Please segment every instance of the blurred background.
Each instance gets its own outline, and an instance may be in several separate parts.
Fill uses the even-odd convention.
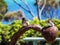
[[[41,20],[40,20],[36,17],[38,17],[37,5],[36,0],[0,0],[0,45],[4,45],[10,42],[11,41],[11,37],[14,36],[12,35],[18,31],[18,29],[22,27],[22,23],[20,15],[22,13],[19,11],[23,11],[24,13],[24,15],[26,18],[30,23],[31,24],[37,24],[43,27],[48,25],[47,24],[46,21],[47,23],[47,19],[52,19],[55,25],[57,26],[59,30],[58,35],[59,38],[60,36],[60,0],[46,0],[46,5],[45,2],[45,0],[41,0],[40,5],[39,9],[40,8],[41,10],[43,6],[44,8],[42,11],[41,14],[40,18],[41,16]],[[17,44],[15,45],[27,45],[27,42],[26,44],[23,40],[23,38],[28,37],[42,37],[41,33],[35,31],[31,29],[30,30],[26,32],[21,36],[17,42]],[[43,45],[48,45],[46,44],[42,44],[46,42],[44,41],[41,42],[40,40],[38,43],[40,45],[40,44]],[[58,45],[58,41],[57,41],[53,44],[51,45]],[[31,42],[29,42],[28,45],[29,45],[29,44],[31,45],[33,45],[29,43]],[[28,12],[30,11],[33,12],[33,13]],[[45,3],[45,7],[44,6],[44,5]],[[33,15],[34,14],[34,17]],[[33,21],[32,22],[32,20],[33,20]]]

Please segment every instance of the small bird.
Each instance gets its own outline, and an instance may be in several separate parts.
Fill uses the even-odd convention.
[[[22,19],[22,25],[24,26],[28,26],[29,24],[29,23],[24,16]]]
[[[29,23],[26,19],[23,11],[21,10],[17,12],[19,17],[20,17],[21,20],[22,18],[22,25],[24,26],[28,26],[29,24]]]

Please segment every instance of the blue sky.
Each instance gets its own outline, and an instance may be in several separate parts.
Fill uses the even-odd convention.
[[[24,9],[21,8],[11,0],[5,0],[8,6],[8,12],[10,12],[19,10],[23,9],[22,10]],[[32,9],[33,13],[37,16],[37,7],[34,6],[34,1],[36,0],[27,0],[27,1],[29,5]],[[32,19],[32,17],[28,12],[24,11],[25,13],[26,18],[28,19]],[[60,6],[55,13],[55,15],[58,15],[55,17],[60,16]],[[21,6],[24,6],[26,9],[25,5],[18,0],[15,0],[19,3],[23,5]],[[43,17],[42,15],[42,19],[46,19]]]
[[[5,0],[8,6],[8,12],[20,10],[23,10],[25,13],[26,18],[27,16],[27,19],[32,19],[32,17],[29,13],[25,11],[16,4],[11,0]],[[32,10],[35,14],[36,16],[37,14],[37,12],[36,7],[35,7],[33,2],[35,1],[33,0],[29,0],[31,1],[27,0],[28,2],[28,3],[32,9]],[[16,1],[21,4],[22,4],[22,7],[23,5],[26,9],[25,5],[18,0]]]

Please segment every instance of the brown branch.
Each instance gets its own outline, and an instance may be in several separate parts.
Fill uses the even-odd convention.
[[[15,3],[26,11],[30,13],[33,17],[35,16],[31,9],[28,5],[29,4],[27,4],[21,0],[19,1],[21,1],[25,4],[28,9],[25,8],[14,0],[13,0],[14,2]]]
[[[14,34],[11,39],[11,42],[7,45],[16,45],[16,43],[19,37],[23,34],[28,30],[31,29],[41,32],[42,27],[41,29],[39,26],[35,25],[30,25],[32,26],[28,25],[30,26],[24,26],[20,29],[19,30],[19,31]]]

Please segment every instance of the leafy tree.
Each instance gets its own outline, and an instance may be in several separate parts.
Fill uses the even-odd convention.
[[[43,10],[41,13],[43,15],[45,16],[43,17],[49,18],[50,18],[50,19],[55,17],[57,15],[54,15],[54,13],[59,6],[60,6],[59,1],[60,3],[60,0],[46,0],[46,3],[44,7],[44,5],[45,1],[43,0],[40,2],[40,8],[43,6],[44,9]],[[36,1],[35,6],[37,3]]]
[[[7,11],[7,5],[5,1],[4,0],[0,0],[0,12],[1,14],[5,14]]]
[[[9,12],[4,15],[4,19],[5,21],[9,21],[10,19],[10,21],[17,20],[21,19],[22,15],[24,15],[25,14],[21,11],[12,11],[14,12]],[[24,14],[22,14],[22,13],[23,13]]]
[[[1,13],[0,16],[0,22],[3,18],[3,15]]]

